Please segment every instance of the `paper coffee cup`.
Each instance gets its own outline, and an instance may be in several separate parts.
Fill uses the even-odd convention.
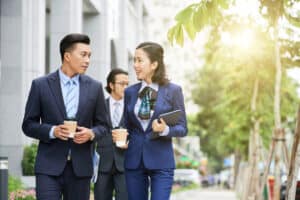
[[[66,125],[69,132],[69,138],[74,138],[75,133],[76,131],[77,125],[77,121],[69,120],[65,120],[64,123],[64,125]]]
[[[113,131],[118,133],[120,137],[118,138],[121,139],[116,141],[116,146],[118,147],[122,147],[126,145],[127,138],[128,132],[127,134],[127,129],[120,128],[118,129],[114,129]]]

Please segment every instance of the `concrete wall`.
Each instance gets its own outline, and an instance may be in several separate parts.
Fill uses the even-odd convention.
[[[1,14],[0,18],[1,22],[1,41],[0,46],[2,65],[1,69],[0,90],[0,129],[2,130],[0,134],[0,155],[9,157],[9,165],[11,172],[17,175],[21,174],[20,162],[22,155],[23,145],[29,142],[28,138],[22,135],[21,130],[21,124],[24,111],[25,98],[33,78],[44,73],[44,61],[45,55],[44,51],[45,47],[44,32],[44,12],[45,2],[41,0],[26,0],[22,1],[18,0],[1,0]]]

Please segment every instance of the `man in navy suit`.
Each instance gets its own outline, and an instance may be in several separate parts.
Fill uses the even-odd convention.
[[[28,136],[39,140],[39,143],[35,166],[37,200],[59,200],[63,198],[65,200],[88,200],[90,191],[90,179],[93,173],[92,156],[92,141],[98,139],[107,133],[108,123],[102,84],[83,74],[87,69],[89,65],[91,53],[89,36],[81,34],[68,34],[60,41],[60,51],[62,62],[62,66],[56,71],[40,78],[33,80],[27,102],[22,127],[24,133]],[[74,138],[70,138],[68,128],[63,122],[67,119],[77,120],[77,128]]]
[[[99,168],[98,178],[94,188],[95,200],[113,200],[113,191],[115,191],[115,200],[127,200],[127,191],[125,182],[124,167],[124,155],[126,147],[117,147],[112,138],[112,131],[104,137],[103,137],[98,141],[97,150],[101,156]],[[109,113],[109,121],[110,129],[112,130],[120,127],[124,127],[123,113],[124,105],[124,99],[123,101],[125,87],[126,88],[129,82],[128,78],[128,74],[126,71],[117,68],[112,70],[107,77],[107,84],[106,89],[110,96],[106,100],[106,105],[108,109]]]

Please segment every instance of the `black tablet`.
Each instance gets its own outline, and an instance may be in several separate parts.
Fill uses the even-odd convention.
[[[162,118],[166,123],[168,125],[173,125],[177,124],[181,113],[181,110],[177,110],[173,111],[165,113],[159,115],[158,119]]]

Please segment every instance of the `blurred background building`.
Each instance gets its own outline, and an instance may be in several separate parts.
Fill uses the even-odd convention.
[[[0,156],[8,156],[9,160],[9,169],[11,174],[21,176],[21,162],[23,150],[23,146],[30,143],[32,140],[22,134],[21,125],[26,101],[32,80],[38,77],[54,71],[61,66],[59,51],[59,43],[64,35],[75,32],[88,34],[91,39],[92,56],[90,66],[87,73],[96,79],[105,83],[105,77],[112,68],[119,67],[129,71],[131,83],[135,81],[135,74],[132,67],[134,48],[140,42],[148,39],[147,22],[149,13],[147,9],[149,7],[144,0],[0,0],[0,114]]]
[[[54,71],[60,67],[61,63],[59,51],[59,42],[66,34],[75,32],[88,34],[91,39],[92,57],[87,74],[104,83],[108,72],[115,67],[119,67],[128,71],[131,84],[136,81],[133,67],[133,59],[135,47],[140,42],[150,40],[162,44],[165,50],[165,60],[169,77],[172,82],[182,85],[185,98],[187,114],[195,113],[197,109],[191,101],[190,94],[191,87],[187,79],[201,63],[199,57],[195,56],[195,52],[202,52],[203,37],[199,37],[202,41],[186,41],[185,48],[171,45],[167,40],[167,31],[173,24],[176,13],[191,2],[191,0],[167,0],[163,1],[157,0],[148,1],[144,0],[0,0],[0,125],[0,156],[7,156],[9,160],[9,170],[12,175],[22,176],[21,165],[24,145],[30,144],[33,140],[27,137],[22,133],[21,126],[26,101],[32,80],[38,77]],[[184,155],[196,160],[199,160],[199,139],[193,140],[198,142],[190,146],[190,142],[181,142],[177,139],[174,145],[176,155]]]

